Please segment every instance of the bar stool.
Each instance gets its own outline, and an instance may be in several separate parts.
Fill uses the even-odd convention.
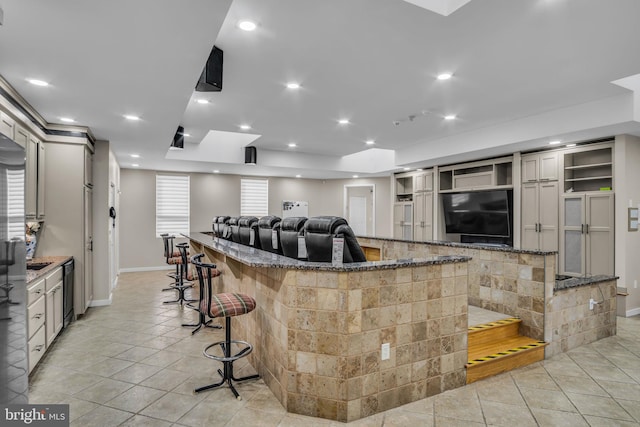
[[[199,304],[196,310],[199,312],[198,319],[198,323],[192,324],[182,324],[182,326],[189,327],[197,327],[192,331],[192,335],[199,331],[203,327],[218,329],[223,327],[220,325],[210,325],[213,319],[206,320],[207,314],[205,296],[211,295],[211,288],[213,290],[212,279],[219,276],[221,273],[214,264],[210,264],[213,268],[206,268],[202,275],[203,275],[203,279],[197,276],[193,276],[193,274],[190,270],[187,274],[187,280],[198,280],[199,284]]]
[[[176,262],[176,267],[177,271],[176,280],[169,288],[178,291],[178,297],[176,300],[168,301],[164,301],[163,304],[178,303],[182,305],[183,302],[195,302],[198,300],[185,298],[185,293],[186,289],[192,288],[193,284],[188,276],[188,259],[187,255],[188,243],[181,243],[176,245],[178,249],[179,257],[172,257],[167,259],[172,262]]]
[[[164,255],[166,263],[170,265],[175,265],[175,273],[167,273],[167,276],[173,279],[172,285],[178,280],[179,268],[179,259],[180,255],[178,251],[174,251],[173,246],[173,242],[174,236],[165,233],[159,235],[163,239],[164,251]],[[173,287],[162,288],[162,291],[168,291],[173,290]]]
[[[226,383],[238,400],[242,399],[231,381],[236,382],[259,378],[258,374],[237,378],[233,374],[233,363],[240,358],[249,355],[254,347],[245,341],[231,339],[231,317],[246,314],[254,310],[256,305],[255,300],[247,295],[235,293],[227,293],[213,294],[210,285],[210,280],[204,287],[205,270],[216,269],[216,265],[200,262],[204,254],[198,254],[191,257],[191,262],[196,268],[199,280],[203,285],[205,295],[201,300],[201,312],[205,312],[210,318],[225,317],[225,340],[208,345],[203,352],[205,357],[216,360],[223,363],[223,370],[219,369],[217,371],[222,378],[220,382],[194,389],[196,393],[222,386]],[[219,345],[224,355],[220,356],[208,353],[208,350]],[[231,355],[231,348],[233,344],[240,345],[240,350],[236,353]],[[208,271],[207,275],[212,274]]]

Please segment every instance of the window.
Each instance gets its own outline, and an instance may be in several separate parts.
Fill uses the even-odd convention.
[[[268,180],[264,179],[247,179],[243,178],[241,181],[241,209],[240,211],[242,216],[251,216],[260,217],[268,215]]]
[[[25,183],[25,174],[24,169],[15,169],[17,170],[6,169],[7,187],[7,222],[8,240],[15,238],[25,239],[24,199]]]
[[[172,234],[188,233],[190,228],[189,224],[190,208],[189,204],[190,198],[190,183],[189,176],[179,175],[156,175],[156,237],[160,237],[160,235],[165,233]]]

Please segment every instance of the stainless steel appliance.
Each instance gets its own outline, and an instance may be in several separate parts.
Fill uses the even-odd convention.
[[[24,197],[25,175],[25,149],[0,133],[0,270],[1,274],[0,289],[0,404],[28,404],[28,367],[26,303],[27,297],[25,280],[26,272],[25,243]]]
[[[66,328],[74,319],[74,260],[72,259],[63,264],[63,317],[63,327]]]

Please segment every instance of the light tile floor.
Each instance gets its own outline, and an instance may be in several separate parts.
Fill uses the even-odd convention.
[[[204,346],[222,337],[222,331],[209,329],[191,336],[191,328],[180,327],[182,322],[195,320],[195,312],[189,309],[163,305],[161,301],[173,298],[172,292],[159,292],[167,282],[164,272],[122,273],[110,307],[91,308],[82,319],[72,324],[55,342],[31,376],[30,399],[31,403],[70,403],[72,426],[224,426],[341,426],[341,423],[287,413],[261,380],[237,385],[244,400],[238,402],[226,388],[194,395],[193,388],[217,380],[215,362],[204,358],[201,353]],[[348,424],[352,426],[534,426],[640,426],[640,315],[633,318],[619,318],[617,335],[535,364]],[[253,369],[245,363],[241,371],[249,372]]]

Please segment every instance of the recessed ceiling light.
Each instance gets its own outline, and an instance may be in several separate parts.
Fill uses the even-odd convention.
[[[181,134],[185,137],[189,137],[192,135],[188,133],[183,133]]]
[[[138,158],[141,156],[138,154],[130,154],[130,157],[134,158]]]
[[[419,171],[423,171],[423,169],[421,168],[419,168],[415,170]]]
[[[566,147],[572,147],[576,146],[576,143],[571,143],[573,144],[567,144]]]
[[[255,30],[257,26],[254,22],[246,20],[242,21],[240,21],[238,25],[239,28],[245,31],[253,31]]]
[[[131,121],[136,121],[140,120],[140,117],[133,115],[124,115],[124,118]]]
[[[27,79],[28,82],[33,85],[45,87],[49,85],[49,83],[45,81],[37,79]]]
[[[340,124],[345,125],[350,123],[351,122],[347,119],[341,119],[337,122]]]
[[[403,170],[407,171],[411,169],[409,167],[405,167],[404,166]]]
[[[197,99],[196,102],[200,104],[209,104],[210,102],[209,100],[205,99]]]
[[[217,173],[216,174],[220,172],[219,170],[213,170],[213,173]]]
[[[295,82],[290,82],[286,84],[286,87],[290,89],[298,89],[300,88],[300,84]]]
[[[456,115],[447,115],[443,117],[445,118],[443,119],[448,120],[452,120],[456,119]]]
[[[139,164],[135,163],[131,165],[134,167],[139,167]]]
[[[249,125],[245,124],[244,124],[239,126],[240,128],[240,129],[244,130],[248,130],[252,128]]]
[[[289,143],[288,146],[289,148],[293,148],[297,147],[297,144],[295,143]]]
[[[374,145],[375,143],[375,141],[373,140],[368,140],[364,142],[368,145]]]
[[[356,175],[351,176],[354,178],[358,178],[360,176]]]
[[[437,76],[438,81],[439,80],[447,80],[451,78],[452,76],[452,74],[450,73],[442,73]]]
[[[559,140],[553,140],[555,141],[551,141],[550,140],[549,145],[556,145],[561,143],[561,141]]]
[[[295,176],[297,177],[295,178],[301,178],[301,175],[299,174]]]
[[[60,121],[68,123],[74,123],[75,121],[74,119],[65,117],[60,117]]]

